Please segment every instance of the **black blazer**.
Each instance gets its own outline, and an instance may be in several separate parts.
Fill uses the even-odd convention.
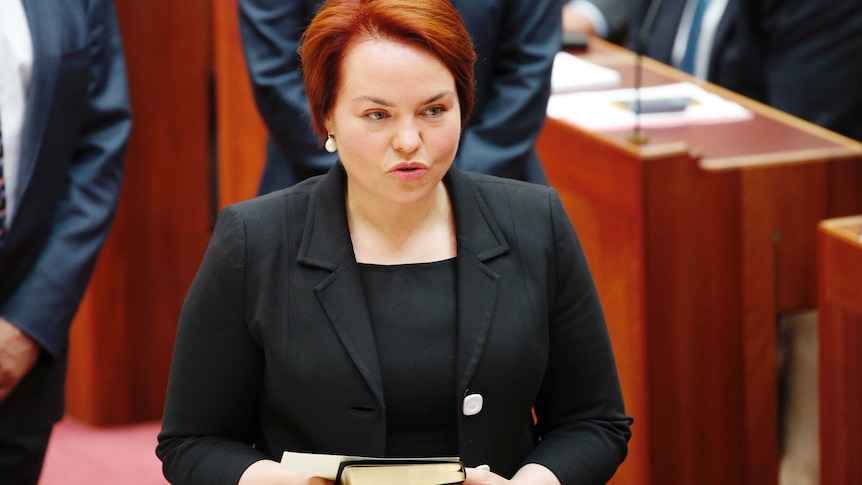
[[[283,450],[385,456],[386,409],[375,342],[348,230],[344,199],[346,175],[340,163],[327,174],[282,191],[226,208],[219,218],[213,239],[188,295],[180,320],[158,454],[164,461],[166,476],[175,483],[234,483],[251,462],[267,457],[279,460]],[[452,170],[444,179],[453,204],[458,245],[456,262],[458,327],[457,382],[453,382],[452,405],[458,416],[459,452],[468,467],[488,463],[493,471],[509,477],[525,462],[544,463],[566,484],[605,483],[626,456],[630,420],[625,414],[614,359],[598,297],[576,235],[555,191],[547,187]],[[470,393],[485,397],[481,413],[467,417],[462,412],[463,398]],[[534,427],[530,410],[535,406],[538,422]]]
[[[31,83],[26,102],[17,193],[18,209],[4,242],[0,246],[0,314],[37,341],[45,351],[38,363],[0,407],[0,434],[24,431],[43,432],[62,416],[68,329],[89,280],[98,253],[108,233],[115,214],[123,172],[123,159],[131,125],[124,59],[115,11],[111,0],[23,0],[34,53]]]

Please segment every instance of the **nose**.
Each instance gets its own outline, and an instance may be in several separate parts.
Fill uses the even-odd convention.
[[[415,152],[420,147],[422,142],[420,130],[415,119],[409,118],[400,121],[397,126],[392,141],[392,147],[396,150],[403,153],[408,154]]]

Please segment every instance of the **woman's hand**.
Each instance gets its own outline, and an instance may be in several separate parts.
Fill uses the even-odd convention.
[[[531,463],[526,465],[519,470],[511,480],[508,480],[499,475],[495,474],[486,467],[482,466],[475,468],[466,468],[466,478],[463,485],[495,485],[506,484],[529,485],[561,485],[556,476],[547,468],[541,465]]]
[[[312,477],[281,469],[279,463],[271,460],[262,460],[252,464],[245,471],[240,478],[238,485],[334,485],[333,481],[318,477]]]
[[[466,479],[463,483],[466,485],[490,485],[511,483],[510,481],[496,474],[491,472],[485,467],[480,467],[478,468],[466,468]]]

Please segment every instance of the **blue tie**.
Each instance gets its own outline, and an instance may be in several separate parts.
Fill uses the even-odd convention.
[[[694,74],[695,59],[699,41],[703,17],[710,0],[697,0],[696,8],[692,17],[691,27],[689,33],[684,54],[679,67],[681,70],[690,74]]]

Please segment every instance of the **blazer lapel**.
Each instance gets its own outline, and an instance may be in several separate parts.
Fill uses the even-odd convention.
[[[58,8],[53,0],[23,0],[23,5],[28,21],[33,47],[33,66],[29,91],[27,95],[27,106],[23,131],[17,193],[22,194],[28,184],[33,172],[46,129],[58,74],[61,47],[60,36],[63,28],[59,23],[63,15],[57,15]]]
[[[482,355],[497,305],[500,275],[487,266],[486,262],[508,252],[509,248],[474,182],[453,166],[446,178],[455,215],[458,252],[456,265],[457,277],[458,347],[457,356],[456,392],[466,392],[473,374]]]
[[[339,162],[324,178],[313,191],[298,254],[299,262],[331,271],[331,275],[322,281],[315,289],[323,309],[338,336],[357,368],[363,376],[381,406],[384,406],[383,387],[378,355],[361,280],[353,252],[346,215],[345,200],[346,174]]]

